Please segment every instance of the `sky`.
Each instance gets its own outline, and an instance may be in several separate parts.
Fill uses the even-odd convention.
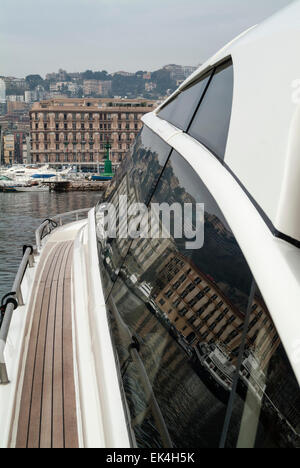
[[[57,71],[62,68],[70,72],[93,70],[106,70],[110,73],[122,70],[133,72],[140,70],[156,70],[167,64],[174,63],[184,65],[199,65],[229,41],[246,29],[260,22],[278,10],[293,2],[293,0],[1,0],[0,17],[0,75],[22,77],[31,74],[39,74],[44,77],[46,73]]]

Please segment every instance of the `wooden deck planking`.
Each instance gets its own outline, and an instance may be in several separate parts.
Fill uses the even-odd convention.
[[[71,297],[72,242],[64,242],[56,246],[51,252],[42,272],[35,308],[28,352],[19,419],[17,442],[17,447],[39,448],[49,448],[78,447],[78,437],[76,407],[76,399],[74,377]]]
[[[49,309],[52,284],[53,275],[62,250],[65,244],[61,244],[55,251],[54,259],[47,276],[44,271],[42,275],[41,288],[44,284],[43,298],[43,302],[40,314],[40,319],[39,330],[37,340],[34,375],[33,378],[32,394],[31,409],[29,425],[27,448],[38,448],[40,445],[40,428],[42,405],[42,395],[43,389],[45,346],[47,343],[47,329]]]
[[[69,448],[75,448],[78,444],[78,438],[73,436],[77,435],[77,421],[76,416],[73,410],[75,404],[76,408],[76,399],[74,382],[73,359],[71,366],[70,359],[73,354],[72,325],[72,318],[69,312],[71,309],[71,280],[66,278],[65,283],[64,308],[64,314],[63,321],[64,319],[63,334],[63,382],[64,416],[65,438],[65,446]]]
[[[64,274],[65,264],[64,260],[66,251],[68,253],[71,247],[69,246],[60,252],[52,279],[50,299],[48,314],[47,332],[45,349],[43,384],[42,403],[41,415],[40,442],[40,448],[47,448],[52,446],[52,406],[54,389],[53,384],[54,349],[54,341],[56,329],[56,309],[58,289],[58,280],[61,273]]]
[[[43,298],[43,284],[41,283],[38,290],[31,332],[27,357],[25,374],[24,378],[19,419],[17,439],[16,446],[22,448],[27,447],[28,431],[29,423],[30,419],[32,386],[35,364],[36,345],[38,337],[40,320],[40,313],[36,312],[42,310]],[[53,249],[45,265],[43,274],[47,271],[49,272],[52,263],[54,259],[54,249]],[[43,256],[40,263],[44,261],[46,257]]]
[[[64,283],[65,267],[69,260],[70,253],[66,248],[64,259],[64,267],[62,269],[58,279],[58,285],[59,285],[57,293],[56,310],[56,329],[54,339],[54,349],[53,356],[54,354],[53,377],[53,389],[56,389],[53,393],[53,437],[52,444],[53,448],[63,448],[65,443],[64,436],[64,411],[63,388],[63,319]]]

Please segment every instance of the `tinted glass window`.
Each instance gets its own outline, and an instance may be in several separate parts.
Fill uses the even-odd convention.
[[[148,204],[164,167],[170,154],[171,148],[154,133],[145,126],[137,138],[132,151],[122,163],[114,178],[109,186],[105,195],[105,201],[112,203],[115,207],[117,220],[117,229],[122,231],[122,215],[133,202]],[[126,235],[112,239],[102,239],[100,230],[97,230],[100,258],[101,262],[105,262],[106,268],[100,268],[104,275],[103,280],[105,284],[105,289],[108,295],[111,286],[115,280],[122,262],[126,255],[130,244],[130,240]],[[101,203],[96,210],[96,224],[101,223],[103,213]]]
[[[198,447],[259,448],[300,447],[300,399],[299,386],[261,293],[257,288],[245,259],[219,207],[199,177],[177,152],[173,151],[148,207],[149,213],[153,203],[190,204],[205,203],[203,248],[193,249],[187,242],[198,223],[194,210],[181,220],[186,234],[181,238],[160,238],[149,228],[148,236],[131,241],[121,265],[108,301],[109,318],[128,409],[134,444],[140,447]],[[110,257],[105,248],[101,253],[106,274],[111,277]],[[160,230],[165,230],[168,223],[165,217],[160,217]],[[179,214],[175,212],[170,215],[171,226]]]
[[[198,83],[194,84],[187,89],[183,91],[174,99],[161,110],[158,115],[162,119],[166,120],[175,126],[185,131],[187,130],[196,109],[199,103],[208,83],[210,76],[210,74],[202,78]]]
[[[190,203],[195,207],[196,203],[205,203],[205,238],[204,247],[196,250],[187,248],[186,239],[159,239],[149,234],[149,239],[136,239],[132,244],[110,297],[109,307],[112,329],[121,369],[124,388],[130,412],[131,423],[139,447],[218,447],[223,429],[228,401],[237,365],[252,278],[249,269],[228,225],[215,201],[200,179],[179,154],[173,152],[152,200],[155,203]],[[195,226],[194,216],[188,216],[184,222],[187,232]],[[166,220],[161,219],[162,230]]]
[[[233,95],[233,68],[232,61],[231,61],[217,68],[207,91],[199,108],[188,132],[190,135],[202,143],[216,155],[220,158],[224,159],[231,115]]]
[[[252,303],[247,322],[249,322],[248,332],[246,337],[234,402],[233,411],[227,412],[230,419],[229,430],[226,439],[226,444],[228,448],[236,447],[241,448],[300,448],[300,397],[299,386],[270,315],[259,290],[256,290]]]

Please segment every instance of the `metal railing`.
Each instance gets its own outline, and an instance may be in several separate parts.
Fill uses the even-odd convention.
[[[68,220],[70,222],[78,221],[89,212],[92,208],[87,208],[61,214],[46,220],[40,225],[35,234],[36,242],[36,252],[32,246],[24,246],[23,251],[23,257],[12,288],[12,291],[4,296],[0,308],[0,385],[4,385],[9,383],[7,368],[4,353],[8,335],[14,311],[19,307],[25,305],[21,288],[22,282],[28,266],[31,268],[34,266],[34,253],[40,253],[42,246],[42,240],[58,227],[64,225],[64,221]]]
[[[23,258],[21,263],[12,288],[12,292],[8,294],[2,299],[1,310],[1,319],[3,315],[0,331],[0,384],[4,385],[9,383],[7,368],[5,360],[4,353],[11,322],[14,311],[17,307],[25,305],[24,303],[21,286],[27,267],[33,267],[34,263],[34,250],[32,246],[24,246],[23,251]]]
[[[36,231],[35,235],[37,252],[39,253],[41,249],[42,245],[42,240],[50,234],[56,228],[64,225],[64,220],[68,219],[68,223],[71,222],[78,221],[84,218],[91,208],[82,209],[73,211],[57,215],[55,217],[47,219],[42,223]]]

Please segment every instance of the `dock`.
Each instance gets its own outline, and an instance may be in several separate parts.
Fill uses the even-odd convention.
[[[61,181],[55,181],[43,182],[49,186],[51,191],[59,192],[86,191],[97,191],[101,192],[105,191],[110,182],[111,181],[99,181],[77,180],[78,181],[70,180],[65,180]]]

